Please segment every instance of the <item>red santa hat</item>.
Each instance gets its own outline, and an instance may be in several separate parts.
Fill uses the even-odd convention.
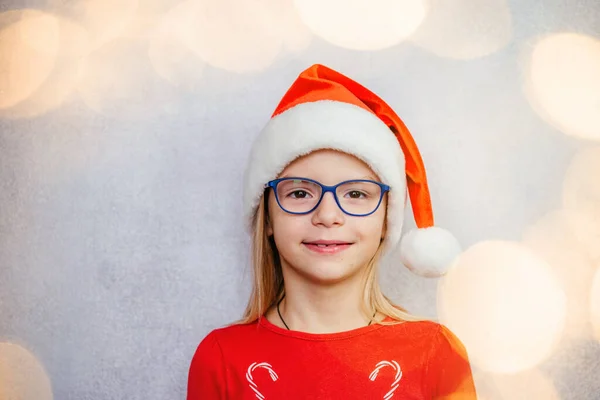
[[[392,108],[371,91],[340,73],[322,65],[314,65],[301,73],[283,97],[272,116],[253,144],[244,179],[244,208],[246,219],[250,221],[257,208],[266,183],[279,175],[287,165],[299,157],[320,149],[333,149],[353,155],[368,164],[384,183],[391,187],[388,197],[387,214],[387,229],[383,252],[388,253],[400,246],[400,255],[402,263],[416,274],[429,277],[441,276],[460,252],[460,245],[454,236],[445,230],[435,226],[425,168],[417,146],[408,129]],[[407,191],[410,199],[417,228],[409,232],[402,239],[402,229]]]

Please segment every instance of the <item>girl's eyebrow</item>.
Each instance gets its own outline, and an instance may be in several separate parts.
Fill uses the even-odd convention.
[[[356,179],[361,180],[365,179],[367,180],[378,181],[378,179],[371,175],[367,175],[360,178],[346,179],[344,181],[348,180],[352,180]],[[280,179],[287,178],[291,176],[290,174],[286,174],[279,177]],[[306,177],[304,178],[312,179],[314,178]],[[297,175],[292,175],[295,177],[299,176]]]

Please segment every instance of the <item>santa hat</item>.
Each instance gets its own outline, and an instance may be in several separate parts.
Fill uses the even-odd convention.
[[[297,158],[320,149],[333,149],[353,155],[367,163],[383,182],[391,187],[388,197],[387,214],[387,228],[384,251],[388,253],[394,250],[400,242],[400,256],[403,264],[416,274],[429,277],[442,275],[460,252],[460,245],[453,235],[447,231],[435,226],[424,164],[416,144],[404,123],[384,101],[368,89],[340,73],[321,65],[314,65],[300,74],[284,96],[270,119],[253,144],[244,179],[244,209],[247,222],[252,219],[267,182],[278,177],[284,168]],[[417,228],[408,233],[401,239],[407,189],[409,195]]]

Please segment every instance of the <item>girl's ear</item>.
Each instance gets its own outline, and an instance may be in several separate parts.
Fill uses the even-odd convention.
[[[266,215],[265,218],[266,226],[267,236],[273,236],[273,231],[272,226],[269,215]]]
[[[273,231],[272,224],[270,218],[268,203],[269,195],[269,191],[265,190],[263,197],[263,202],[265,221],[267,236],[273,236]]]
[[[388,199],[386,196],[386,203],[385,201],[386,210],[384,214],[384,218],[381,236],[381,241],[383,241],[386,235],[387,231],[387,217],[388,213],[387,206]],[[387,194],[386,195],[387,197]]]

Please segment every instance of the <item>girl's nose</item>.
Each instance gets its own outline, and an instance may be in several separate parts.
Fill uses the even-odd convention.
[[[321,224],[327,226],[339,225],[343,224],[345,217],[343,211],[339,207],[336,201],[335,202],[334,194],[330,192],[325,193],[319,205],[313,214],[313,224]]]

